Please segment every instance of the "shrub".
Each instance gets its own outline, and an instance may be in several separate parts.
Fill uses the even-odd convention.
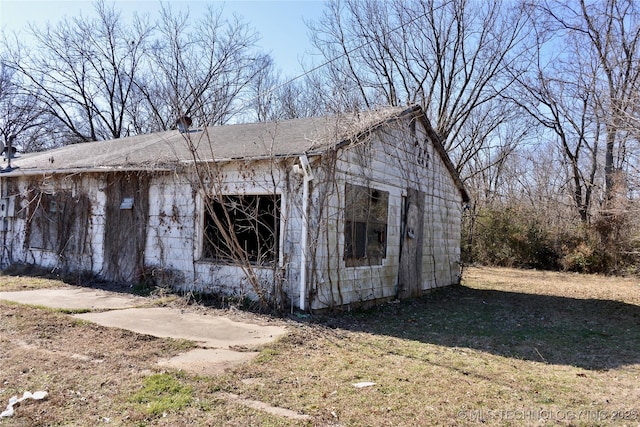
[[[624,274],[638,274],[640,267],[640,224],[635,224],[635,218],[627,213],[612,215],[602,214],[596,217],[591,225],[577,224],[567,220],[565,226],[553,229],[551,225],[540,219],[542,215],[534,210],[520,207],[486,207],[464,217],[462,256],[463,263],[469,264],[571,271],[583,273]]]
[[[515,267],[549,269],[558,269],[558,256],[554,248],[553,241],[548,230],[537,220],[535,213],[529,210],[507,207],[501,208],[485,208],[481,210],[473,217],[466,217],[467,224],[463,229],[463,241],[468,242],[463,249],[463,262],[509,267]]]

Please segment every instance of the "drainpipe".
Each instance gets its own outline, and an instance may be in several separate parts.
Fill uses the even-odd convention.
[[[299,293],[300,291],[299,304],[299,309],[305,311],[307,264],[307,255],[308,250],[307,246],[308,224],[309,185],[310,181],[314,179],[313,175],[307,156],[303,154],[299,158],[302,171],[304,175],[303,179],[302,212],[301,242],[300,240],[301,250],[300,273]]]

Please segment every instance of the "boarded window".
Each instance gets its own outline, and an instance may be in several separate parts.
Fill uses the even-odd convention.
[[[388,206],[389,196],[388,192],[366,187],[354,185],[347,183],[345,187],[345,222],[344,235],[345,239],[344,254],[346,267],[369,265],[380,265],[386,256]]]
[[[35,196],[29,206],[29,213],[27,226],[28,244],[30,248],[51,251],[63,256],[80,255],[84,253],[90,207],[89,201],[86,196],[74,197],[68,192],[59,192],[52,194],[41,192]]]
[[[149,209],[149,192],[151,175],[143,172],[111,172],[106,175],[106,185],[105,192],[106,198],[105,217],[104,253],[103,277],[111,281],[123,283],[132,283],[138,280],[138,276],[144,267]]]
[[[51,251],[57,251],[59,246],[59,234],[62,223],[61,213],[64,212],[64,204],[60,199],[56,200],[56,195],[41,193],[33,206],[34,210],[30,213],[31,225],[29,239],[29,245],[31,248],[40,249]]]
[[[222,201],[209,199],[205,211],[205,232],[203,248],[203,259],[240,263],[244,260],[256,265],[271,264],[278,259],[278,237],[280,225],[280,197],[275,195],[245,195],[243,196],[225,196]]]

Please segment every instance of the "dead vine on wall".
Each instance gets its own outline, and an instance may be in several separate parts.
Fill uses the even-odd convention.
[[[148,217],[149,213],[149,189],[150,177],[148,173],[143,172],[129,173],[123,172],[107,174],[106,181],[105,238],[104,247],[105,255],[104,278],[117,282],[135,282],[144,270],[144,258]]]
[[[91,213],[91,203],[89,197],[85,194],[74,195],[68,190],[44,190],[37,185],[31,184],[25,198],[27,202],[25,230],[25,249],[37,249],[55,253],[58,259],[59,267],[65,270],[70,270],[80,268],[85,265],[86,259],[91,257],[91,250],[89,228]]]

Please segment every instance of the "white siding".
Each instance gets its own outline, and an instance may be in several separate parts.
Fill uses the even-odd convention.
[[[38,180],[33,178],[12,179],[12,192],[2,196],[14,196],[18,200],[14,216],[7,218],[7,229],[3,238],[4,247],[2,257],[2,264],[4,268],[10,263],[19,263],[32,264],[52,269],[63,267],[81,271],[87,271],[99,274],[101,270],[103,255],[104,206],[105,198],[102,188],[102,182],[93,175],[87,175],[80,178],[76,176],[57,179],[50,176],[43,177]],[[51,251],[29,247],[27,239],[27,227],[30,198],[33,194],[29,192],[39,180],[39,189],[52,193],[62,191],[69,192],[75,196],[81,194],[89,197],[91,212],[89,219],[88,257],[83,257],[79,259],[66,260],[62,266],[60,256]]]
[[[338,150],[336,163],[332,165],[329,156],[311,158],[315,177],[310,185],[307,281],[308,306],[317,309],[368,301],[394,298],[397,294],[403,203],[408,187],[425,194],[421,290],[457,283],[459,278],[461,195],[441,158],[430,143],[419,153],[419,144],[428,137],[419,124],[416,130],[417,141],[407,132],[408,122],[401,121],[402,132],[392,125],[381,128],[370,139]],[[215,292],[251,297],[255,295],[241,268],[202,260],[203,220],[203,190],[189,174],[153,174],[149,188],[149,206],[144,263],[147,269],[168,273],[169,284],[186,291]],[[287,160],[227,163],[221,167],[222,194],[280,194],[282,203],[279,257],[277,271],[283,273],[280,283],[289,303],[298,305],[301,255],[300,245],[305,216],[302,210],[302,175],[293,172],[295,158]],[[346,182],[389,192],[388,204],[386,257],[380,266],[345,267],[344,259],[344,190]],[[81,269],[101,273],[104,263],[104,241],[109,238],[105,225],[106,196],[104,175],[88,174],[83,178],[56,180],[57,186],[89,195],[91,205],[91,258]],[[59,261],[55,254],[25,247],[26,213],[27,201],[23,198],[15,216],[9,221],[3,261],[32,263],[55,268]],[[255,268],[256,274],[269,293],[274,283],[274,268]],[[14,178],[19,184],[19,194],[26,195],[28,180]],[[427,158],[426,165],[419,163],[419,158]]]
[[[316,309],[375,300],[394,298],[397,294],[403,196],[408,188],[414,188],[425,194],[421,290],[458,283],[459,275],[461,205],[461,194],[444,163],[430,142],[424,147],[429,157],[425,167],[416,162],[419,157],[418,148],[410,133],[396,130],[392,126],[382,129],[368,141],[340,150],[338,157],[335,177],[319,174],[321,183],[317,183],[315,206],[322,203],[320,195],[328,187],[333,189],[331,195],[326,197],[326,213],[315,220],[319,234],[316,238],[320,244],[315,260],[316,273],[311,284],[313,291],[311,307]],[[344,190],[345,181],[389,192],[389,205],[387,231],[387,255],[380,266],[346,267],[343,258],[344,237],[342,212],[344,203],[339,194]],[[418,142],[427,139],[426,131],[418,125],[416,131]]]
[[[172,285],[187,291],[223,293],[236,296],[256,298],[241,266],[221,265],[202,259],[203,221],[203,189],[183,176],[165,175],[154,179],[150,187],[150,207],[145,262],[149,266],[171,271],[179,277],[179,282]],[[287,201],[286,180],[290,162],[280,163],[266,161],[252,163],[248,169],[243,162],[239,171],[238,163],[228,164],[220,171],[224,176],[224,186],[220,191],[225,194],[281,194],[280,245],[278,268],[286,271],[285,284],[297,279],[299,271],[300,211]],[[273,279],[274,266],[266,267],[252,267],[260,282],[267,284],[264,288],[269,289]],[[284,289],[287,295],[298,292],[296,284]],[[295,183],[300,177],[290,176],[289,180]]]

